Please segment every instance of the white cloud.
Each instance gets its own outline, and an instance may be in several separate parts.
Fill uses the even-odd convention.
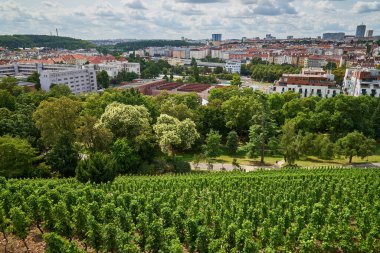
[[[380,16],[376,12],[380,10],[380,3],[374,0],[370,1],[307,0],[109,0],[103,1],[99,0],[91,1],[86,0],[68,1],[38,0],[4,0],[0,6],[0,15],[1,33],[10,34],[48,34],[58,28],[62,35],[86,39],[107,38],[166,38],[177,39],[183,36],[191,38],[209,38],[213,32],[223,33],[223,38],[232,38],[260,36],[270,33],[278,37],[284,37],[290,35],[301,37],[316,36],[326,32],[342,31],[353,35],[357,25],[363,22],[380,34]]]

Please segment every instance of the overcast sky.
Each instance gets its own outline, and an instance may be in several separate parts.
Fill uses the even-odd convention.
[[[82,0],[66,0],[62,1],[42,0],[0,0],[0,34],[49,34],[58,28],[60,35],[86,39],[112,39],[116,38],[143,39],[180,39],[182,36],[195,39],[210,38],[212,33],[223,33],[223,38],[262,37],[267,33],[282,38],[291,35],[298,37],[315,37],[325,32],[346,32],[346,34],[354,34],[357,25],[363,22],[367,25],[367,29],[374,29],[376,35],[380,33],[380,0],[363,0],[359,1],[349,0],[203,0],[109,0],[102,1]]]

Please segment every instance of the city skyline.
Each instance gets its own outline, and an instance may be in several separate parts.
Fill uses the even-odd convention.
[[[278,38],[285,38],[289,35],[296,37],[313,37],[320,36],[326,32],[344,32],[348,35],[355,35],[356,26],[363,23],[377,35],[380,30],[380,1],[324,0],[320,1],[282,0],[240,0],[236,1],[228,0],[165,0],[161,1],[145,0],[121,0],[96,1],[82,0],[78,1],[68,0],[63,3],[49,0],[31,2],[26,0],[13,1],[7,0],[0,7],[0,19],[1,27],[0,34],[56,34],[57,27],[60,35],[84,39],[179,39],[183,37],[195,39],[210,39],[212,33],[222,33],[224,39],[247,37],[264,37],[267,32]]]

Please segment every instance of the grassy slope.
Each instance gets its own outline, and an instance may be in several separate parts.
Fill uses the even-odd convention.
[[[349,165],[347,159],[343,157],[339,158],[336,158],[332,160],[325,160],[311,156],[307,157],[303,157],[295,163],[300,166],[307,166],[305,167],[314,166],[345,166]],[[235,157],[239,163],[243,165],[257,165],[260,160],[259,158],[251,159],[246,156],[241,152],[234,156],[228,155],[225,151],[223,154],[215,159],[215,162],[227,163],[231,163]],[[363,159],[359,157],[353,157],[353,163],[355,164],[376,163],[380,163],[380,145],[378,145],[377,149],[374,155]],[[265,161],[266,165],[272,165],[279,161],[283,160],[283,156],[266,156]],[[186,154],[178,155],[178,158],[185,161],[192,162],[194,154]]]

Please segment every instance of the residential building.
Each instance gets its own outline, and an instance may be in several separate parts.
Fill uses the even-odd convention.
[[[211,49],[211,57],[213,58],[217,58],[221,59],[222,57],[222,50],[218,49]]]
[[[345,33],[341,32],[337,33],[324,33],[323,36],[323,40],[328,40],[339,41],[343,41],[345,37]]]
[[[356,96],[367,95],[375,97],[380,97],[380,74],[378,69],[362,68],[351,68],[346,70],[346,73],[344,78],[343,87],[345,93],[349,95]]]
[[[225,66],[225,70],[229,73],[236,73],[240,74],[241,70],[241,62],[239,61],[230,61],[226,62]]]
[[[192,49],[194,50],[190,50],[190,58],[201,59],[202,59],[206,58],[209,54],[209,49]]]
[[[190,58],[190,49],[188,48],[175,48],[174,50],[173,48],[172,55],[173,53],[173,58],[188,59]]]
[[[40,76],[41,88],[46,91],[50,90],[52,84],[66,84],[76,96],[81,93],[97,92],[97,86],[96,73],[94,69],[87,68],[89,69],[77,69],[55,70],[41,70]]]
[[[313,57],[308,57],[304,59],[304,67],[307,68],[319,68],[323,67],[327,65],[327,61],[324,59]]]
[[[212,34],[212,41],[215,42],[221,42],[222,40],[222,34]]]
[[[111,78],[116,78],[119,72],[123,71],[124,70],[128,72],[133,72],[139,75],[140,75],[140,65],[139,63],[121,62],[110,62],[112,63],[108,63],[95,65],[95,70],[99,72],[100,71],[105,70]]]
[[[364,38],[366,30],[366,25],[362,24],[363,25],[358,25],[356,31],[356,38]]]
[[[324,98],[330,98],[342,93],[341,88],[337,86],[334,80],[334,75],[330,74],[326,74],[322,69],[306,68],[308,69],[303,69],[301,74],[283,74],[279,81],[277,81],[270,91],[273,93],[283,93],[289,91],[300,93],[301,97],[318,96]]]

